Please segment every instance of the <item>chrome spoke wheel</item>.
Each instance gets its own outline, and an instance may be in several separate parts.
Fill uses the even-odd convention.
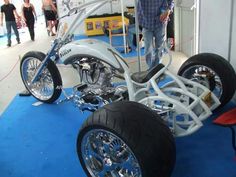
[[[54,92],[54,85],[51,73],[49,71],[47,68],[44,68],[42,72],[36,82],[32,84],[32,80],[34,77],[41,63],[41,62],[39,59],[31,57],[25,59],[22,64],[21,66],[22,78],[27,88],[35,97],[40,99],[41,100],[47,100],[51,98]]]
[[[190,67],[184,71],[182,75],[183,77],[199,83],[205,86],[211,90],[218,98],[221,98],[223,91],[223,87],[222,82],[220,78],[215,71],[210,68],[206,66],[200,65],[195,65],[191,67]]]
[[[141,169],[137,160],[130,148],[118,137],[112,133],[104,130],[99,129],[95,129],[86,133],[82,140],[82,148],[81,146],[83,160],[87,169],[91,176],[96,177],[141,177]]]
[[[106,105],[94,112],[84,123],[78,134],[77,141],[77,152],[82,167],[88,177],[170,177],[172,173],[175,162],[175,155],[176,153],[174,139],[168,127],[164,124],[160,117],[147,107],[136,102],[122,101],[118,102],[114,102]]]

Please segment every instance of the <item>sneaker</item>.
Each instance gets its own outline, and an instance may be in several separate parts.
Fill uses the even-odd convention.
[[[8,42],[7,47],[11,47],[11,44],[9,43]]]
[[[16,42],[19,44],[22,42],[18,41]]]

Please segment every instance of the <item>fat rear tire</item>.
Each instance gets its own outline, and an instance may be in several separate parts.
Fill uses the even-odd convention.
[[[107,105],[93,113],[86,121],[83,125],[78,135],[77,142],[77,148],[78,156],[80,160],[81,164],[87,175],[87,176],[91,177],[92,176],[87,167],[83,157],[83,139],[90,131],[97,130],[103,130],[107,132],[110,132],[118,137],[130,148],[137,160],[140,166],[141,170],[142,177],[170,177],[175,164],[176,152],[175,146],[175,142],[172,134],[167,126],[163,122],[157,114],[149,108],[139,103],[126,101],[120,102],[115,102],[111,104]]]
[[[193,76],[191,74],[189,75],[185,73],[189,70],[189,68],[196,66],[205,66],[213,71],[218,75],[220,80],[222,84],[222,94],[218,97],[221,103],[221,105],[217,108],[221,108],[231,100],[235,92],[236,86],[236,76],[235,72],[233,68],[227,60],[220,56],[215,54],[209,53],[201,53],[203,54],[198,54],[189,58],[188,60],[183,63],[178,72],[178,75],[182,76],[188,79],[192,79]],[[214,80],[212,83],[210,80],[209,85],[209,89],[212,91],[214,88]]]

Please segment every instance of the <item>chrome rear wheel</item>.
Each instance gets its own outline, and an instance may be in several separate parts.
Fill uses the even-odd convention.
[[[141,177],[141,170],[138,162],[136,158],[131,150],[125,142],[118,137],[112,133],[105,130],[99,129],[95,129],[86,133],[82,141],[82,149],[83,159],[85,163],[86,167],[91,175],[92,176],[105,177],[103,176],[110,177],[115,177],[119,176],[128,177]]]
[[[203,65],[196,65],[191,67],[190,67],[185,70],[182,75],[183,77],[199,83],[210,89],[217,97],[217,98],[221,98],[222,97],[223,89],[222,81],[218,74],[215,71],[208,67]]]
[[[185,61],[181,67],[178,72],[178,76],[179,75],[183,77],[197,82],[209,88],[218,98],[220,100],[221,104],[218,108],[222,107],[230,101],[234,94],[236,89],[236,75],[234,69],[227,60],[220,56],[215,54],[209,53],[201,53],[191,57],[187,60]]]
[[[163,122],[158,115],[149,108],[136,102],[123,101],[119,101],[108,104],[94,112],[91,116],[89,116],[80,129],[77,140],[77,153],[82,167],[88,177],[170,177],[174,167],[176,154],[174,138],[170,130]]]

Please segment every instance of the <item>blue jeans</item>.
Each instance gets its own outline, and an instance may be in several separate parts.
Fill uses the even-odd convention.
[[[135,33],[136,35],[136,31],[135,24],[132,24],[128,26],[128,34],[127,38],[128,44],[131,48],[133,44],[133,38]]]
[[[163,45],[165,41],[166,37],[166,27],[165,23],[162,27],[153,31],[154,30],[149,30],[145,28],[144,27],[142,32],[143,32],[145,47],[145,54],[146,62],[149,68],[150,69],[159,64],[159,62],[163,54]]]
[[[17,26],[15,21],[6,21],[7,35],[8,40],[8,44],[11,44],[11,28],[13,28],[14,32],[15,33],[17,42],[21,41],[20,40],[19,35],[18,29],[17,31]]]

